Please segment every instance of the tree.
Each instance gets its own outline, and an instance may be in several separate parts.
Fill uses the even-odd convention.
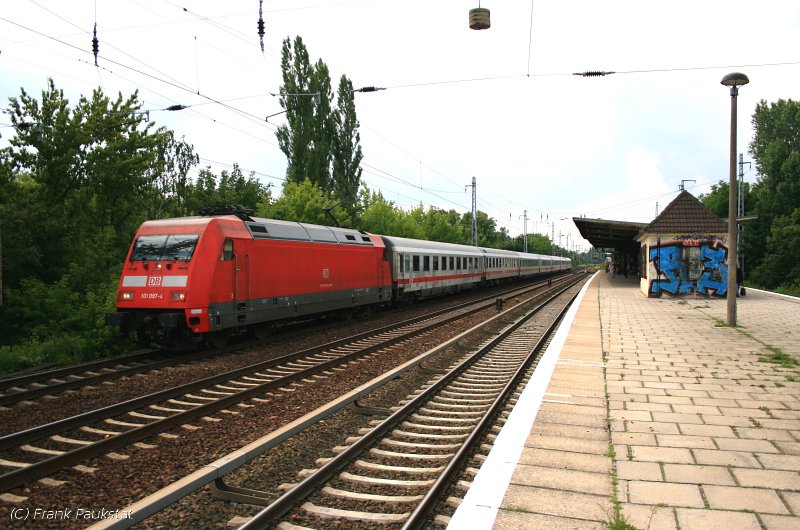
[[[344,203],[351,216],[356,215],[357,194],[360,186],[362,170],[360,164],[363,157],[360,144],[359,124],[356,114],[353,87],[352,83],[344,74],[340,79],[337,95],[337,106],[338,110],[334,115],[334,124],[335,130],[332,146],[332,179],[333,195]]]
[[[195,213],[186,203],[188,190],[191,185],[189,174],[190,170],[199,163],[199,156],[194,152],[194,148],[183,139],[177,142],[171,132],[169,138],[163,147],[164,150],[158,158],[163,161],[161,169],[156,177],[155,188],[156,194],[160,200],[154,201],[156,207],[152,217],[157,218],[164,216],[183,216]]]
[[[772,224],[770,234],[766,242],[766,251],[764,259],[753,273],[765,287],[793,294],[800,294],[800,252],[800,208],[795,208],[790,215],[777,217]]]
[[[234,164],[232,171],[223,170],[219,176],[215,175],[209,167],[201,169],[194,183],[187,183],[184,187],[184,197],[183,202],[185,214],[196,215],[204,209],[210,207],[228,205],[241,207],[255,211],[260,203],[269,200],[271,196],[269,185],[265,185],[255,178],[253,172],[246,178],[238,164]]]
[[[74,109],[50,79],[47,88],[42,93],[41,102],[23,90],[18,98],[10,98],[7,113],[16,132],[2,152],[3,175],[1,217],[6,237],[13,231],[14,242],[6,240],[6,259],[11,269],[6,276],[13,287],[27,276],[34,276],[48,282],[58,279],[70,263],[80,264],[88,258],[87,246],[100,231],[111,233],[111,245],[118,253],[106,257],[110,270],[130,244],[130,239],[153,199],[155,181],[163,164],[162,154],[168,152],[171,133],[145,122],[136,93],[123,100],[121,93],[113,102],[97,88],[90,99],[81,97]]]
[[[360,226],[367,231],[378,234],[421,239],[426,238],[423,229],[408,213],[403,211],[392,202],[385,199],[380,192],[375,193],[365,189],[362,195],[364,211],[361,217]]]
[[[315,186],[324,191],[328,199],[341,205],[350,218],[356,218],[358,211],[357,197],[359,190],[362,170],[360,164],[363,157],[360,142],[352,83],[345,75],[341,76],[337,92],[336,108],[334,107],[329,68],[320,58],[312,66],[308,52],[300,36],[296,36],[293,43],[287,38],[283,41],[281,65],[283,82],[280,102],[285,111],[287,123],[279,127],[276,136],[281,149],[287,157],[287,182],[299,184],[308,179]]]
[[[331,219],[324,211],[329,202],[325,194],[313,183],[308,178],[299,183],[286,181],[281,196],[274,201],[262,200],[259,204],[256,211],[257,215],[262,217],[324,225],[331,225]]]
[[[301,37],[296,36],[293,47],[288,37],[283,41],[281,65],[283,81],[280,103],[285,110],[287,123],[279,127],[276,134],[280,148],[287,157],[287,182],[301,183],[306,177],[315,185],[327,190],[330,179],[330,168],[332,135],[334,128],[331,116],[331,85],[327,66],[320,60],[312,66],[310,62],[309,55]]]
[[[112,353],[111,331],[103,324],[103,313],[112,309],[120,265],[141,220],[159,210],[163,191],[169,187],[162,177],[171,152],[188,164],[195,159],[189,146],[176,144],[171,132],[145,121],[137,94],[111,99],[98,89],[72,106],[51,79],[38,100],[22,89],[19,96],[10,98],[6,112],[15,130],[6,147],[0,150],[0,229],[3,234],[4,304],[0,309],[0,336],[15,348],[0,347],[0,365],[11,356],[16,366],[48,360],[76,360],[97,352]]]
[[[790,100],[780,100],[776,103],[768,104],[763,99],[757,106],[752,119],[754,135],[750,145],[750,152],[754,158],[760,178],[759,182],[761,190],[760,207],[763,212],[771,216],[789,215],[800,202],[800,103]]]
[[[757,106],[752,118],[754,137],[750,144],[750,152],[755,161],[759,179],[754,190],[758,219],[745,230],[742,244],[745,255],[749,256],[753,281],[769,288],[800,285],[800,270],[788,264],[800,262],[800,245],[796,242],[800,235],[795,228],[798,221],[794,211],[800,203],[800,103],[790,100],[782,100],[769,104],[762,100]]]
[[[698,195],[698,198],[706,207],[719,217],[725,219],[728,217],[728,210],[729,186],[728,182],[720,181],[716,184],[712,184],[711,193]],[[752,192],[750,183],[744,181],[744,193],[743,195],[745,207],[745,212],[751,212],[755,209],[754,197]]]

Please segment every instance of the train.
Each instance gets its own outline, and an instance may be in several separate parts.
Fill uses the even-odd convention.
[[[200,342],[216,349],[224,346],[230,337],[250,330],[260,339],[286,323],[315,317],[368,312],[375,308],[513,280],[546,275],[571,269],[570,258],[542,255],[373,234],[356,229],[252,217],[246,211],[146,221],[138,229],[123,266],[116,299],[116,311],[105,315],[107,324],[118,327],[122,336],[132,335],[142,347],[154,342],[176,350]]]

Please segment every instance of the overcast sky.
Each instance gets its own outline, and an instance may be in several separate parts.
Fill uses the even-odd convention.
[[[334,88],[344,73],[358,86],[386,87],[385,91],[356,94],[366,184],[401,206],[429,205],[465,212],[471,208],[471,195],[464,187],[477,177],[477,205],[514,235],[524,232],[523,215],[527,209],[527,232],[555,233],[556,242],[588,248],[570,219],[574,216],[648,222],[676,196],[681,179],[692,194],[708,193],[712,184],[728,179],[730,91],[719,82],[730,71],[747,73],[751,83],[739,90],[739,152],[746,153],[753,133],[749,122],[758,100],[800,99],[800,3],[796,0],[722,0],[655,2],[638,0],[549,2],[483,1],[480,5],[491,10],[492,28],[481,32],[468,29],[468,12],[479,0],[264,0],[265,50],[262,54],[257,31],[259,1],[101,0],[7,0],[0,12],[0,103],[3,109],[21,87],[38,98],[50,76],[73,102],[99,85],[110,96],[138,91],[151,120],[172,130],[194,145],[203,165],[218,173],[236,163],[279,191],[287,164],[273,133],[282,120],[278,101],[281,41],[300,34],[314,60],[321,58],[330,68]],[[12,133],[7,115],[0,114],[1,147]],[[95,22],[100,45],[97,68],[90,47]],[[610,70],[617,73],[588,79],[572,73]],[[160,110],[177,103],[191,107],[178,113]],[[755,169],[745,168],[745,181],[756,181]]]

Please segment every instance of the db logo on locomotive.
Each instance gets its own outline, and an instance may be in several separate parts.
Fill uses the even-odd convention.
[[[147,285],[151,287],[157,287],[161,286],[162,281],[162,277],[158,277],[150,276],[147,281]]]

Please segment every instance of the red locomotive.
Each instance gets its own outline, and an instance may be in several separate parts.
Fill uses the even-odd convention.
[[[382,236],[352,229],[256,218],[240,212],[234,214],[147,221],[140,227],[122,270],[117,299],[117,312],[106,314],[106,322],[119,327],[122,335],[134,334],[142,345],[155,338],[174,347],[204,340],[213,347],[225,345],[229,336],[250,329],[261,337],[278,325],[303,318],[352,311],[474,287],[481,284],[569,269],[572,262],[565,258]]]

